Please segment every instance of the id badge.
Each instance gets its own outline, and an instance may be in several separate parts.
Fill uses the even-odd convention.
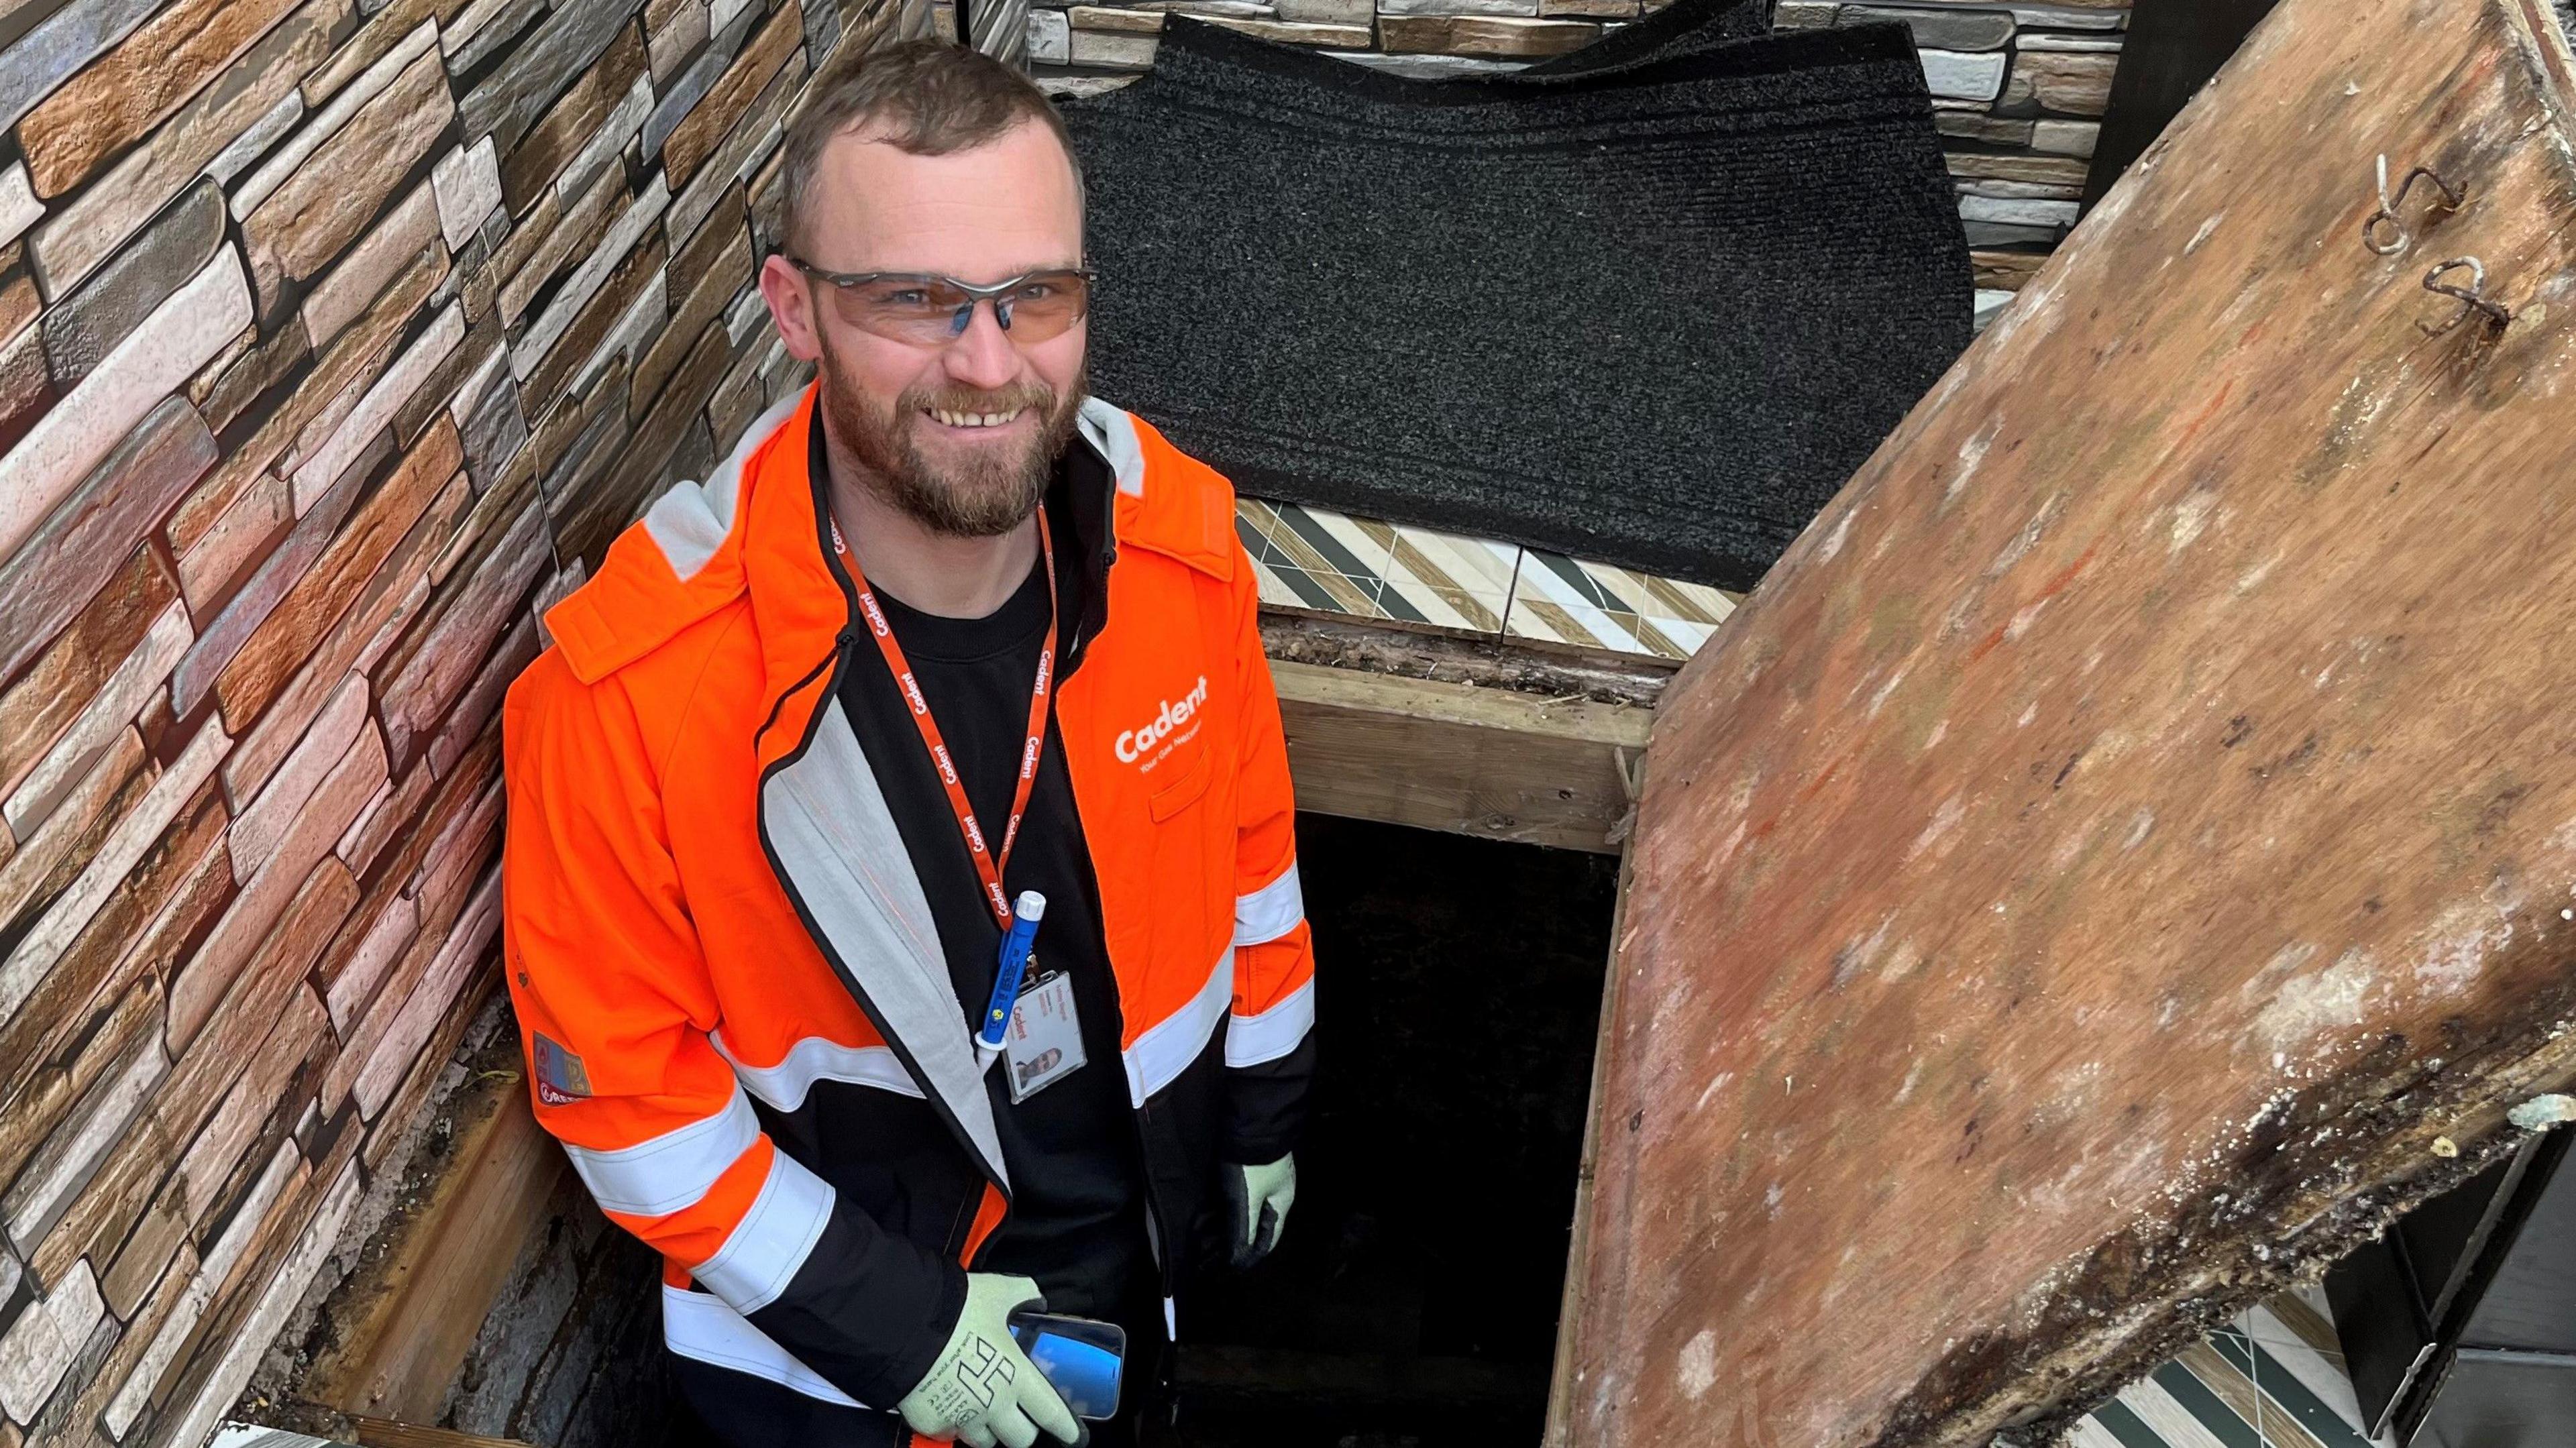
[[[1005,1038],[1006,1068],[1011,1101],[1020,1103],[1086,1063],[1070,978],[1065,971],[1056,971],[1021,989]]]

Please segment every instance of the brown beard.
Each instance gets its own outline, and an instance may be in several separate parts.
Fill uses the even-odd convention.
[[[819,365],[823,380],[820,398],[831,438],[859,471],[861,481],[898,509],[935,532],[958,537],[993,537],[1015,529],[1037,509],[1051,481],[1055,463],[1070,440],[1087,386],[1087,371],[1077,375],[1074,387],[1063,397],[1041,384],[1019,384],[989,391],[950,386],[908,389],[898,397],[890,415],[880,413],[837,365],[827,342]],[[1011,412],[1023,407],[1036,408],[1043,422],[1039,434],[1017,455],[980,459],[937,470],[921,453],[910,432],[927,409],[980,413]]]

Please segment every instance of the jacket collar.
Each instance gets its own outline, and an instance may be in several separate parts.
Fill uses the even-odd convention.
[[[1219,581],[1231,581],[1238,551],[1230,492],[1201,464],[1179,452],[1139,418],[1095,397],[1083,402],[1077,441],[1070,453],[1086,452],[1114,477],[1115,530],[1119,541],[1168,556]]]

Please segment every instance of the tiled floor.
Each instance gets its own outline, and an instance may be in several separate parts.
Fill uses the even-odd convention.
[[[2387,1448],[2386,1441],[2363,1436],[2360,1413],[2322,1297],[2311,1287],[2251,1310],[2084,1419],[2067,1441],[2074,1448]]]
[[[1238,502],[1237,531],[1261,570],[1264,603],[1495,636],[1573,645],[1675,661],[1687,659],[1734,609],[1741,595],[1492,540],[1350,516],[1323,508],[1245,498]]]

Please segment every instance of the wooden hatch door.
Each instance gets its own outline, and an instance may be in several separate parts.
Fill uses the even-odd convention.
[[[2576,205],[2567,45],[2546,0],[2287,0],[1803,536],[1659,708],[1604,1036],[1589,1206],[1579,1231],[1554,1437],[1577,1448],[1972,1445],[2006,1425],[2063,1422],[2236,1306],[2314,1271],[2402,1207],[2512,1144],[2504,1110],[2576,1073]]]

